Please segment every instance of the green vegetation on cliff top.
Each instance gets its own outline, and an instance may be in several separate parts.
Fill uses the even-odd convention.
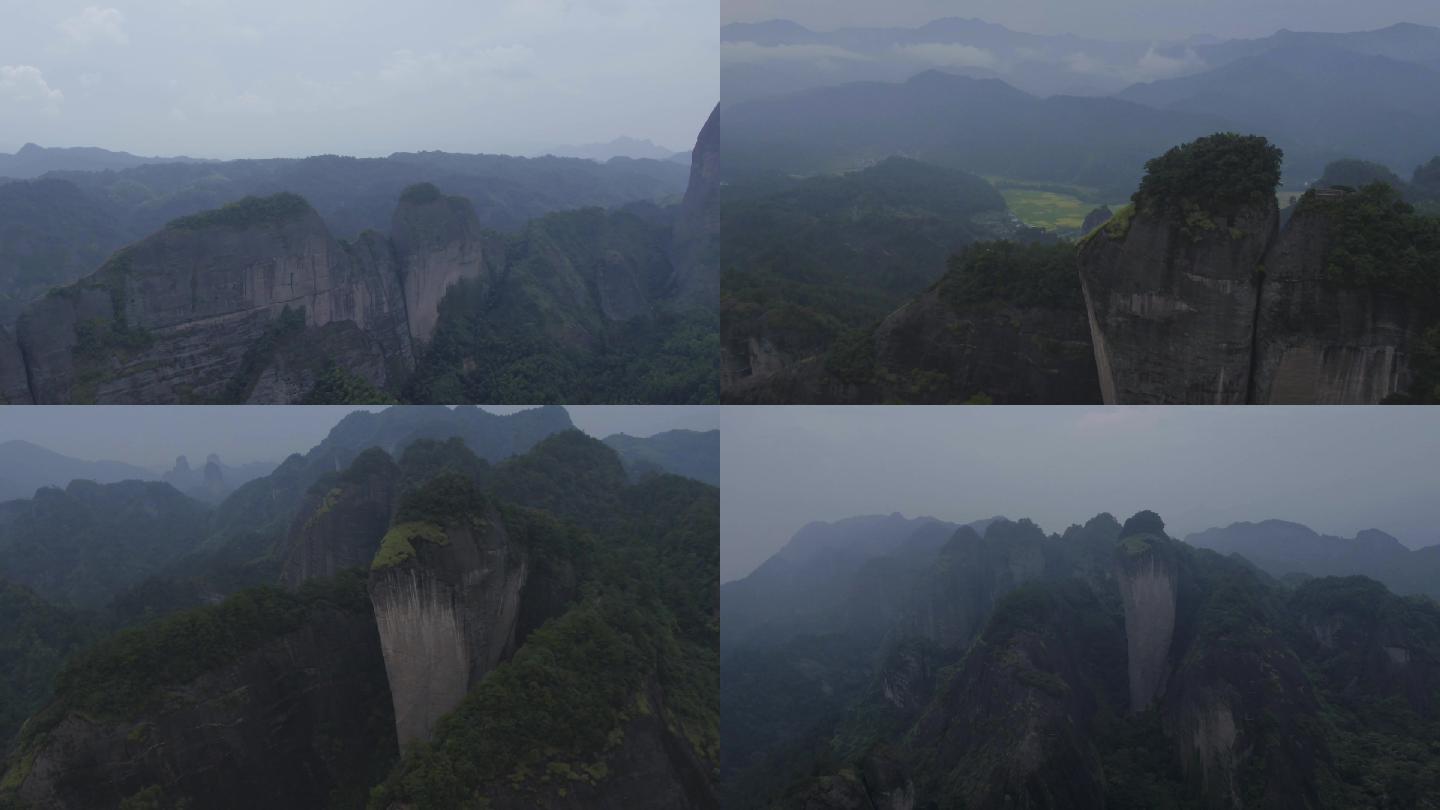
[[[279,193],[265,197],[249,196],[214,209],[174,219],[167,224],[166,228],[172,230],[198,230],[212,228],[244,229],[261,226],[282,224],[299,217],[312,210],[308,202],[301,196],[291,193]]]
[[[1275,192],[1281,177],[1282,151],[1260,136],[1217,133],[1173,148],[1146,163],[1146,173],[1132,199],[1141,212],[1181,220],[1188,229],[1215,227],[1214,220],[1222,220],[1250,206],[1275,204]]]

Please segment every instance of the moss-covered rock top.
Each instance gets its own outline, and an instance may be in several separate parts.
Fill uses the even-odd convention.
[[[243,229],[268,225],[278,225],[300,217],[313,210],[308,202],[297,194],[283,192],[265,197],[250,196],[219,208],[175,219],[166,225],[167,230],[199,230],[211,228]]]
[[[395,525],[386,533],[372,562],[371,569],[377,571],[396,566],[414,557],[416,553],[415,542],[426,542],[439,545],[448,544],[448,536],[443,529],[432,523],[420,521],[412,521]]]

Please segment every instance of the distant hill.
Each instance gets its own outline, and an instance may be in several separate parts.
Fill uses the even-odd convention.
[[[1051,36],[1025,33],[979,19],[943,18],[915,27],[855,27],[819,32],[787,20],[729,24],[722,28],[722,92],[726,105],[811,88],[857,81],[899,81],[930,68],[976,76],[1000,78],[1033,94],[1099,95],[1116,91],[1133,82],[1150,77],[1151,64],[1161,64],[1168,70],[1182,70],[1189,64],[1182,44],[1141,41],[1104,41],[1068,35]]]
[[[996,79],[980,79],[929,70],[901,83],[861,82],[808,90],[790,95],[737,104],[725,113],[726,161],[721,169],[732,178],[763,170],[807,174],[860,168],[889,156],[898,155],[985,175],[1071,184],[1118,196],[1129,195],[1141,176],[1145,160],[1177,143],[1229,128],[1226,118],[1160,109],[1125,100],[1058,96],[1042,99]]]
[[[1196,53],[1209,67],[1216,67],[1265,52],[1295,46],[1318,46],[1349,51],[1354,53],[1383,56],[1390,59],[1433,65],[1440,62],[1440,28],[1410,23],[1398,23],[1382,29],[1354,32],[1300,32],[1283,29],[1268,37],[1230,40],[1195,46]]]
[[[1398,594],[1421,594],[1440,599],[1440,545],[1413,551],[1388,533],[1373,529],[1362,531],[1352,538],[1323,535],[1302,524],[1279,520],[1267,520],[1256,523],[1244,522],[1191,534],[1184,538],[1187,544],[1227,554],[1239,554],[1277,578],[1296,573],[1316,577],[1360,574],[1379,581]]]
[[[865,589],[867,577],[861,572],[887,570],[910,559],[933,557],[955,534],[967,528],[982,534],[989,525],[1004,518],[991,518],[963,525],[927,517],[911,518],[898,514],[861,516],[830,522],[813,522],[800,529],[783,548],[744,578],[722,584],[722,652],[743,647],[775,645],[800,634],[831,632],[866,611],[864,602],[852,604],[857,594]]]
[[[64,487],[74,480],[87,480],[105,484],[128,480],[155,480],[160,477],[155,471],[116,461],[88,461],[69,457],[24,440],[12,440],[0,443],[0,501],[21,498],[31,498],[40,487]]]
[[[614,434],[603,439],[604,443],[616,451],[630,476],[636,478],[658,472],[680,475],[715,486],[720,486],[720,431],[671,430],[647,437],[636,437],[625,434]]]
[[[186,157],[145,157],[92,147],[72,147],[68,148],[42,147],[33,143],[26,143],[15,155],[0,153],[0,178],[34,178],[53,171],[95,171],[118,170],[150,164],[175,163],[202,163],[207,161]]]
[[[1340,157],[1359,157],[1401,167],[1414,166],[1433,156],[1440,141],[1440,73],[1432,66],[1346,48],[1318,35],[1314,37],[1281,37],[1278,43],[1201,74],[1131,86],[1116,97],[1164,110],[1221,117],[1245,133],[1263,135],[1285,149],[1287,176],[1300,181],[1316,178],[1326,163]]]

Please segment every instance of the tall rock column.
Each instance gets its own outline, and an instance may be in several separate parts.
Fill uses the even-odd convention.
[[[522,593],[529,571],[528,555],[511,540],[496,510],[489,509],[480,516],[437,522],[413,520],[396,524],[386,535],[372,565],[369,588],[379,630],[395,713],[397,735],[401,744],[430,738],[435,722],[462,701],[470,687],[513,651]]]
[[[472,204],[466,198],[443,195],[434,185],[423,183],[408,188],[402,195],[392,220],[391,237],[398,259],[411,341],[418,346],[429,342],[438,322],[440,303],[449,289],[463,279],[489,279],[484,236]]]
[[[1176,586],[1173,566],[1156,546],[1157,540],[1142,534],[1121,539],[1118,577],[1123,603],[1127,644],[1130,707],[1132,712],[1144,711],[1160,695],[1169,672],[1169,655],[1174,632],[1176,611]]]

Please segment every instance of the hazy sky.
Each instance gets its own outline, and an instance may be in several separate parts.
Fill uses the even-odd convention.
[[[1069,33],[1101,39],[1178,38],[1199,34],[1239,37],[1266,36],[1281,28],[1316,31],[1347,31],[1375,29],[1403,21],[1440,26],[1440,4],[1430,0],[1207,0],[1088,0],[895,0],[886,3],[870,0],[721,0],[723,22],[789,19],[820,29],[854,26],[915,26],[942,17],[979,18],[1030,33],[1053,34]]]
[[[894,512],[966,522],[999,514],[1015,519],[1028,517],[1053,533],[1107,510],[1121,520],[1141,509],[1157,510],[1174,536],[1237,521],[1276,518],[1304,523],[1319,532],[1349,536],[1364,528],[1380,528],[1414,547],[1440,542],[1440,408],[1342,407],[902,407],[791,407],[725,408],[722,414],[722,580],[743,576],[776,551],[806,522]]]
[[[0,442],[20,438],[72,457],[88,460],[115,460],[155,469],[169,469],[177,455],[185,455],[194,463],[214,451],[230,465],[255,461],[281,461],[292,452],[303,452],[318,444],[338,421],[358,406],[55,406],[0,408]],[[616,432],[645,436],[671,429],[713,430],[718,427],[718,408],[709,406],[572,406],[568,409],[576,426],[599,439]],[[521,410],[523,406],[485,406],[486,410],[503,414]]]
[[[29,140],[50,146],[90,145],[139,153],[226,157],[297,156],[328,153],[375,155],[426,149],[524,154],[559,145],[606,141],[621,135],[648,138],[675,150],[688,150],[718,96],[718,8],[713,0],[129,0],[0,0],[0,151],[12,152]]]

